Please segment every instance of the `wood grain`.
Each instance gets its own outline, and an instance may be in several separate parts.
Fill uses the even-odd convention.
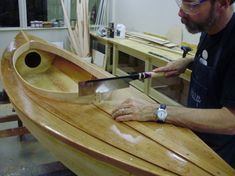
[[[194,134],[190,130],[179,128],[174,126],[151,123],[130,122],[120,123],[113,120],[110,114],[113,108],[122,101],[129,97],[141,99],[147,103],[153,103],[155,102],[132,87],[116,91],[111,94],[104,94],[99,96],[99,101],[94,101],[89,104],[80,104],[73,100],[78,99],[74,85],[80,80],[98,78],[102,78],[113,76],[100,68],[82,61],[76,56],[66,51],[57,48],[44,42],[30,41],[34,36],[28,36],[24,39],[25,34],[20,33],[16,38],[18,38],[16,50],[10,50],[6,51],[1,62],[1,69],[4,86],[17,113],[31,133],[68,167],[76,173],[84,175],[104,175],[148,175],[176,175],[201,176],[214,175],[218,176],[235,174],[234,170],[220,158]],[[33,69],[24,68],[24,59],[26,54],[31,51],[38,52],[44,61],[37,68]]]

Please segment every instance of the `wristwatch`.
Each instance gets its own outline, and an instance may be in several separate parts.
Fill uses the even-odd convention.
[[[160,104],[160,106],[155,112],[156,121],[159,123],[164,123],[166,119],[167,115],[166,106],[165,104]]]

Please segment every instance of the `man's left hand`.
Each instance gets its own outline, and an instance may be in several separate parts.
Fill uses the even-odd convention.
[[[154,121],[155,119],[154,112],[157,106],[159,105],[153,104],[155,105],[138,100],[130,99],[128,99],[114,109],[112,112],[112,117],[117,121],[132,121],[130,120],[139,121]]]

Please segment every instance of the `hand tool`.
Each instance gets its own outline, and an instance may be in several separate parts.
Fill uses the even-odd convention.
[[[103,93],[112,91],[118,89],[129,87],[129,82],[133,80],[139,80],[149,78],[161,77],[165,74],[161,73],[149,72],[141,72],[143,73],[138,73],[132,74],[125,76],[115,77],[99,79],[84,81],[85,82],[80,82],[78,83],[79,87],[79,96],[85,96],[94,94],[99,93]]]
[[[183,49],[183,53],[182,57],[185,58],[188,53],[189,52],[193,50],[189,47],[185,46],[181,46],[182,51]]]

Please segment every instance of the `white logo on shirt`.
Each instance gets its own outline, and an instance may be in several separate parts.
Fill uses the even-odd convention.
[[[198,106],[202,101],[200,95],[196,95],[198,94],[192,89],[191,92],[191,96],[192,98],[196,103],[197,108]]]
[[[200,62],[200,63],[206,66],[207,66],[208,52],[205,50],[203,50],[202,54],[202,58],[201,56],[199,60]]]

